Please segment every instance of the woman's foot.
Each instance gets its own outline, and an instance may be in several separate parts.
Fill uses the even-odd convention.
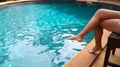
[[[91,54],[95,54],[95,52],[99,51],[103,48],[101,47],[94,47],[90,49],[87,51]]]
[[[76,36],[73,36],[67,39],[72,40],[77,40],[78,42],[82,42],[82,37],[78,35],[74,35]]]

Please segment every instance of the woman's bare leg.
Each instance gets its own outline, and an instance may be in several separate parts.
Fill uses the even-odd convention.
[[[102,49],[101,42],[103,32],[102,27],[110,31],[115,32],[120,34],[120,24],[118,23],[120,20],[120,19],[110,19],[102,21],[100,27],[96,27],[94,30],[95,36],[95,46],[91,49],[89,49],[89,52],[93,54],[94,53],[97,51]]]
[[[100,11],[99,9],[91,19],[84,29],[78,34],[74,36],[69,38],[71,40],[76,40],[80,42],[81,42],[83,37],[89,32],[93,29],[94,29],[101,26],[102,25],[104,27],[109,30],[113,31],[115,31],[110,29],[112,28],[108,27],[106,28],[106,24],[102,23],[104,20],[111,19],[115,19],[115,18],[119,19],[120,17],[120,12],[118,11],[109,10],[105,9],[100,9]],[[100,43],[96,41],[97,43],[96,42],[96,46],[97,44],[98,43]],[[98,35],[100,35],[99,33]],[[95,38],[97,38],[96,36]],[[118,32],[118,31],[117,30],[117,32]],[[96,35],[96,34],[95,33],[95,35]],[[101,40],[101,39],[100,38],[100,40]]]
[[[103,28],[101,27],[97,27],[94,29],[95,41],[95,46],[93,48],[89,49],[89,52],[93,54],[94,54],[94,52],[102,49],[101,41],[103,33]]]
[[[81,42],[83,37],[89,32],[96,27],[98,27],[101,23],[103,20],[110,19],[120,19],[120,11],[116,11],[104,9],[99,9],[91,19],[82,31],[78,34],[74,36],[69,38],[71,40],[76,40]]]

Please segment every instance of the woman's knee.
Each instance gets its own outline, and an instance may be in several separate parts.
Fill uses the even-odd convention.
[[[95,14],[95,16],[102,20],[103,19],[104,21],[104,15],[106,14],[107,10],[108,9],[98,9]]]
[[[99,9],[95,12],[98,13],[102,13],[107,9]]]
[[[108,10],[109,9],[98,9],[97,11],[98,13],[102,13]]]

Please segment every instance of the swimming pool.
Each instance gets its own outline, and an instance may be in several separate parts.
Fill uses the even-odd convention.
[[[84,38],[83,42],[79,43],[79,42],[67,40],[67,38],[76,34],[80,32],[87,23],[91,17],[92,17],[96,10],[100,8],[100,6],[98,6],[82,3],[83,4],[77,3],[38,3],[30,2],[28,3],[20,3],[7,5],[3,7],[0,8],[0,33],[0,67],[46,67],[63,67],[66,62],[67,62],[82,49],[83,49],[90,40],[92,40],[93,36],[93,32],[91,32]]]

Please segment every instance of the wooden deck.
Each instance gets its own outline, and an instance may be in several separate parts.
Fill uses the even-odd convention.
[[[100,54],[93,64],[92,63],[91,67],[103,67],[104,60],[106,48],[104,48],[104,49]],[[115,53],[115,55],[110,54],[112,55],[110,55],[110,60],[108,60],[112,62],[120,65],[120,49],[117,49]]]

